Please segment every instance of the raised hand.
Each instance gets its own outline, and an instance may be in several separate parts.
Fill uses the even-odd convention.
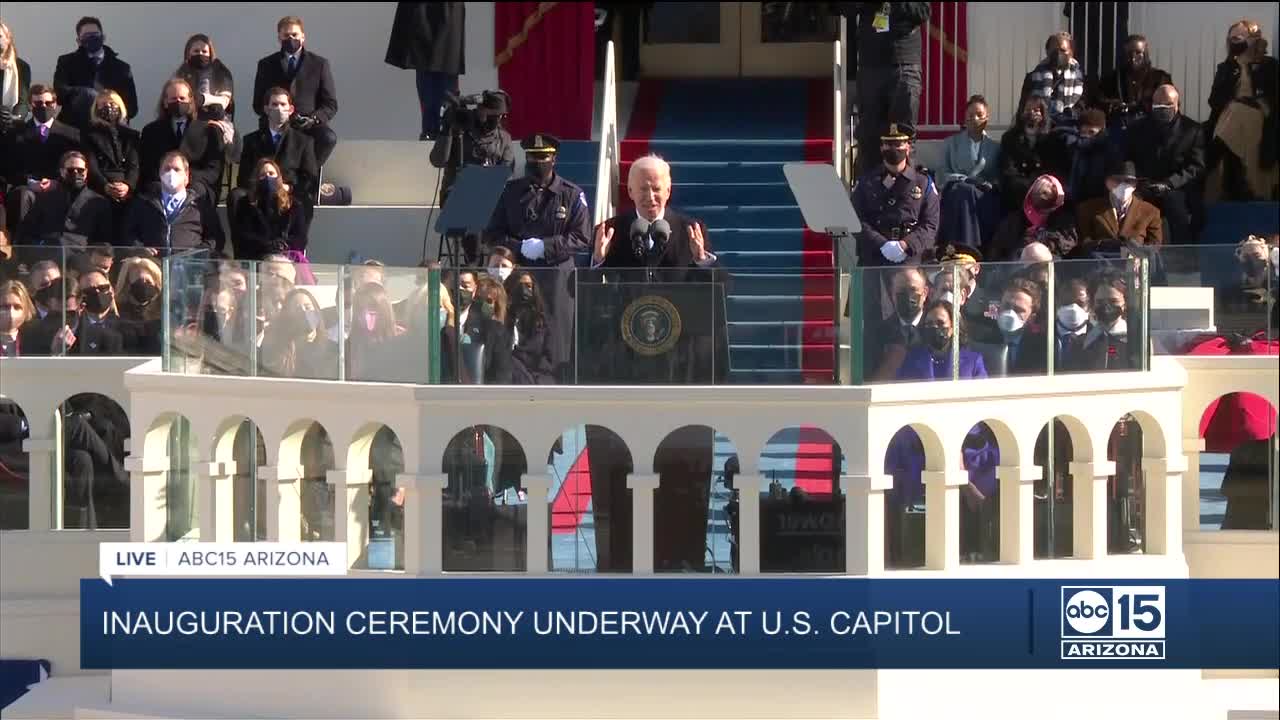
[[[694,260],[699,263],[704,262],[707,257],[706,242],[701,225],[702,224],[697,223],[690,225],[687,228],[690,240],[690,247]]]
[[[593,256],[593,263],[602,263],[606,257],[614,235],[614,228],[608,227],[603,223],[595,227],[595,232]]]

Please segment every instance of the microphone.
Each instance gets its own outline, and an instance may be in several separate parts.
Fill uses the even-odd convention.
[[[664,246],[671,236],[671,225],[664,219],[660,219],[652,223],[650,231],[655,244],[655,249]]]
[[[650,232],[651,224],[647,219],[638,216],[633,222],[630,229],[630,237],[632,246],[633,254],[637,259],[642,259],[646,256],[648,249],[646,240]]]

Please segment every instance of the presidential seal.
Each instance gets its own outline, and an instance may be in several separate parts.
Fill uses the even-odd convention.
[[[622,335],[626,344],[636,352],[645,356],[657,356],[669,352],[679,340],[682,330],[682,322],[677,308],[665,298],[648,294],[635,300],[625,309],[621,322]]]

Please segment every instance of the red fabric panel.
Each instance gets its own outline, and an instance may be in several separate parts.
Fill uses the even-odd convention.
[[[954,133],[963,121],[963,106],[969,95],[967,83],[967,2],[931,2],[930,30],[924,39],[927,49],[922,58],[922,90],[919,126],[944,126],[942,130],[922,130],[918,136],[922,139],[939,139]]]
[[[834,302],[826,304],[805,303],[801,340],[803,348],[801,358],[802,375],[806,384],[829,384],[833,383],[834,354],[836,350],[836,339],[833,324]],[[832,160],[833,122],[832,94],[829,79],[810,79],[807,91],[806,124],[804,153],[806,162],[831,164]],[[829,235],[804,228],[803,240],[804,293],[806,297],[834,296],[835,290],[831,239]]]
[[[499,86],[512,97],[512,111],[508,120],[508,128],[517,140],[537,132],[552,134],[564,140],[590,140],[592,118],[594,59],[593,3],[560,2],[543,16],[508,61],[498,67]],[[510,40],[522,32],[526,20],[536,12],[540,3],[534,2],[495,2],[495,55],[502,55]]]
[[[1246,441],[1270,438],[1276,431],[1276,410],[1265,398],[1249,393],[1229,393],[1214,401],[1205,409],[1200,422],[1200,435],[1206,442],[1205,452],[1216,453],[1230,453]],[[1199,343],[1188,350],[1188,355],[1232,355],[1228,342],[1224,338],[1216,337]],[[1280,355],[1280,345],[1260,335],[1252,340],[1249,352],[1241,354],[1264,355]]]

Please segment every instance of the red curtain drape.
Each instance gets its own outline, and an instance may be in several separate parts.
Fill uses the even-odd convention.
[[[495,49],[500,87],[512,97],[512,106],[507,125],[514,138],[519,139],[536,132],[548,133],[566,140],[589,140],[591,131],[594,75],[594,5],[588,2],[497,2],[495,6]],[[533,23],[541,5],[543,12]]]
[[[922,59],[923,90],[920,105],[919,127],[934,129],[922,131],[922,137],[944,137],[953,133],[963,122],[964,104],[968,97],[967,74],[968,29],[967,24],[967,2],[931,2],[931,16],[925,41],[927,46]]]

